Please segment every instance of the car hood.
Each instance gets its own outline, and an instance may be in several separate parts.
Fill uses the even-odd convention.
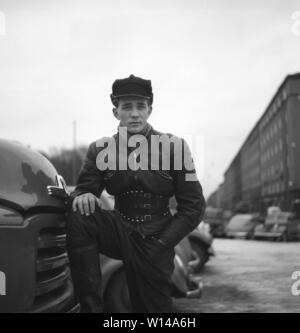
[[[34,207],[48,207],[63,208],[64,204],[60,200],[50,197],[47,192],[46,185],[56,185],[56,178],[57,172],[53,165],[42,155],[20,144],[0,139],[0,204],[10,206],[20,210],[27,210]]]
[[[226,228],[227,231],[239,232],[240,231],[250,231],[253,227],[254,229],[255,225],[253,221],[253,215],[249,214],[238,214],[231,218]]]

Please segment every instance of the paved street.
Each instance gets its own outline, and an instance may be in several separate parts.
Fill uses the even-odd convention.
[[[293,296],[291,292],[291,286],[295,281],[291,279],[292,272],[297,270],[300,271],[300,242],[279,243],[279,242],[214,239],[214,245],[217,255],[208,262],[202,274],[204,285],[204,289],[202,299],[198,300],[176,300],[175,305],[180,312],[300,312],[300,296]]]

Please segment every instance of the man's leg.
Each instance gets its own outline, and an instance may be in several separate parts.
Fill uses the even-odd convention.
[[[116,222],[113,215],[113,212],[97,209],[95,213],[89,216],[82,215],[78,212],[69,211],[67,225],[67,245],[70,264],[75,293],[79,298],[82,312],[103,312],[103,303],[101,291],[101,273],[99,257],[99,251],[104,254],[117,259],[121,259],[120,242],[121,233],[116,228]]]
[[[120,217],[116,212],[97,209],[95,213],[87,217],[80,214],[71,212],[68,219],[67,242],[75,292],[79,297],[83,312],[102,312],[101,283],[101,274],[98,251],[110,257],[124,260],[127,280],[133,312],[172,312],[171,285],[171,279],[174,267],[174,248],[166,248],[151,238],[143,239],[138,233],[132,233],[125,228]]]
[[[133,312],[141,312],[145,313],[152,312],[164,313],[173,311],[171,294],[172,286],[171,280],[174,268],[174,257],[175,253],[173,248],[166,248],[159,243],[154,239],[148,238],[144,239],[137,234],[131,234],[130,239],[132,254],[131,260],[127,263],[125,265],[129,290],[133,308]]]

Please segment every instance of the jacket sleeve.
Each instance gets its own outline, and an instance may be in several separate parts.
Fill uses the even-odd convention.
[[[188,145],[182,139],[182,154],[188,154],[191,162],[190,167],[187,169],[184,162],[184,155],[182,155],[182,166],[181,170],[175,170],[173,163],[171,173],[173,178],[175,189],[175,196],[177,203],[177,212],[173,217],[171,222],[167,228],[163,232],[160,236],[160,239],[168,246],[175,246],[194,229],[198,226],[202,219],[204,214],[206,205],[201,185],[197,178],[195,169]]]
[[[93,142],[89,147],[83,164],[78,177],[77,184],[75,191],[71,193],[71,198],[74,199],[75,197],[85,193],[92,193],[99,198],[105,186],[104,181],[104,172],[98,169],[96,163],[97,155],[98,151],[96,146],[96,142]]]

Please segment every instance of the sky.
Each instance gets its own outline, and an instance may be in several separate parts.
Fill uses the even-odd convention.
[[[47,151],[52,147],[69,148],[73,147],[73,120],[77,122],[77,145],[86,145],[103,136],[110,136],[116,132],[118,123],[112,113],[112,106],[109,97],[113,80],[134,74],[152,81],[154,96],[153,112],[149,121],[153,127],[160,131],[195,138],[193,148],[199,177],[207,197],[222,181],[224,173],[250,131],[263,112],[286,75],[300,71],[300,23],[298,26],[299,1],[256,0],[248,1],[226,0],[100,0],[96,1],[82,0],[0,0],[0,138],[18,141],[35,149]]]

